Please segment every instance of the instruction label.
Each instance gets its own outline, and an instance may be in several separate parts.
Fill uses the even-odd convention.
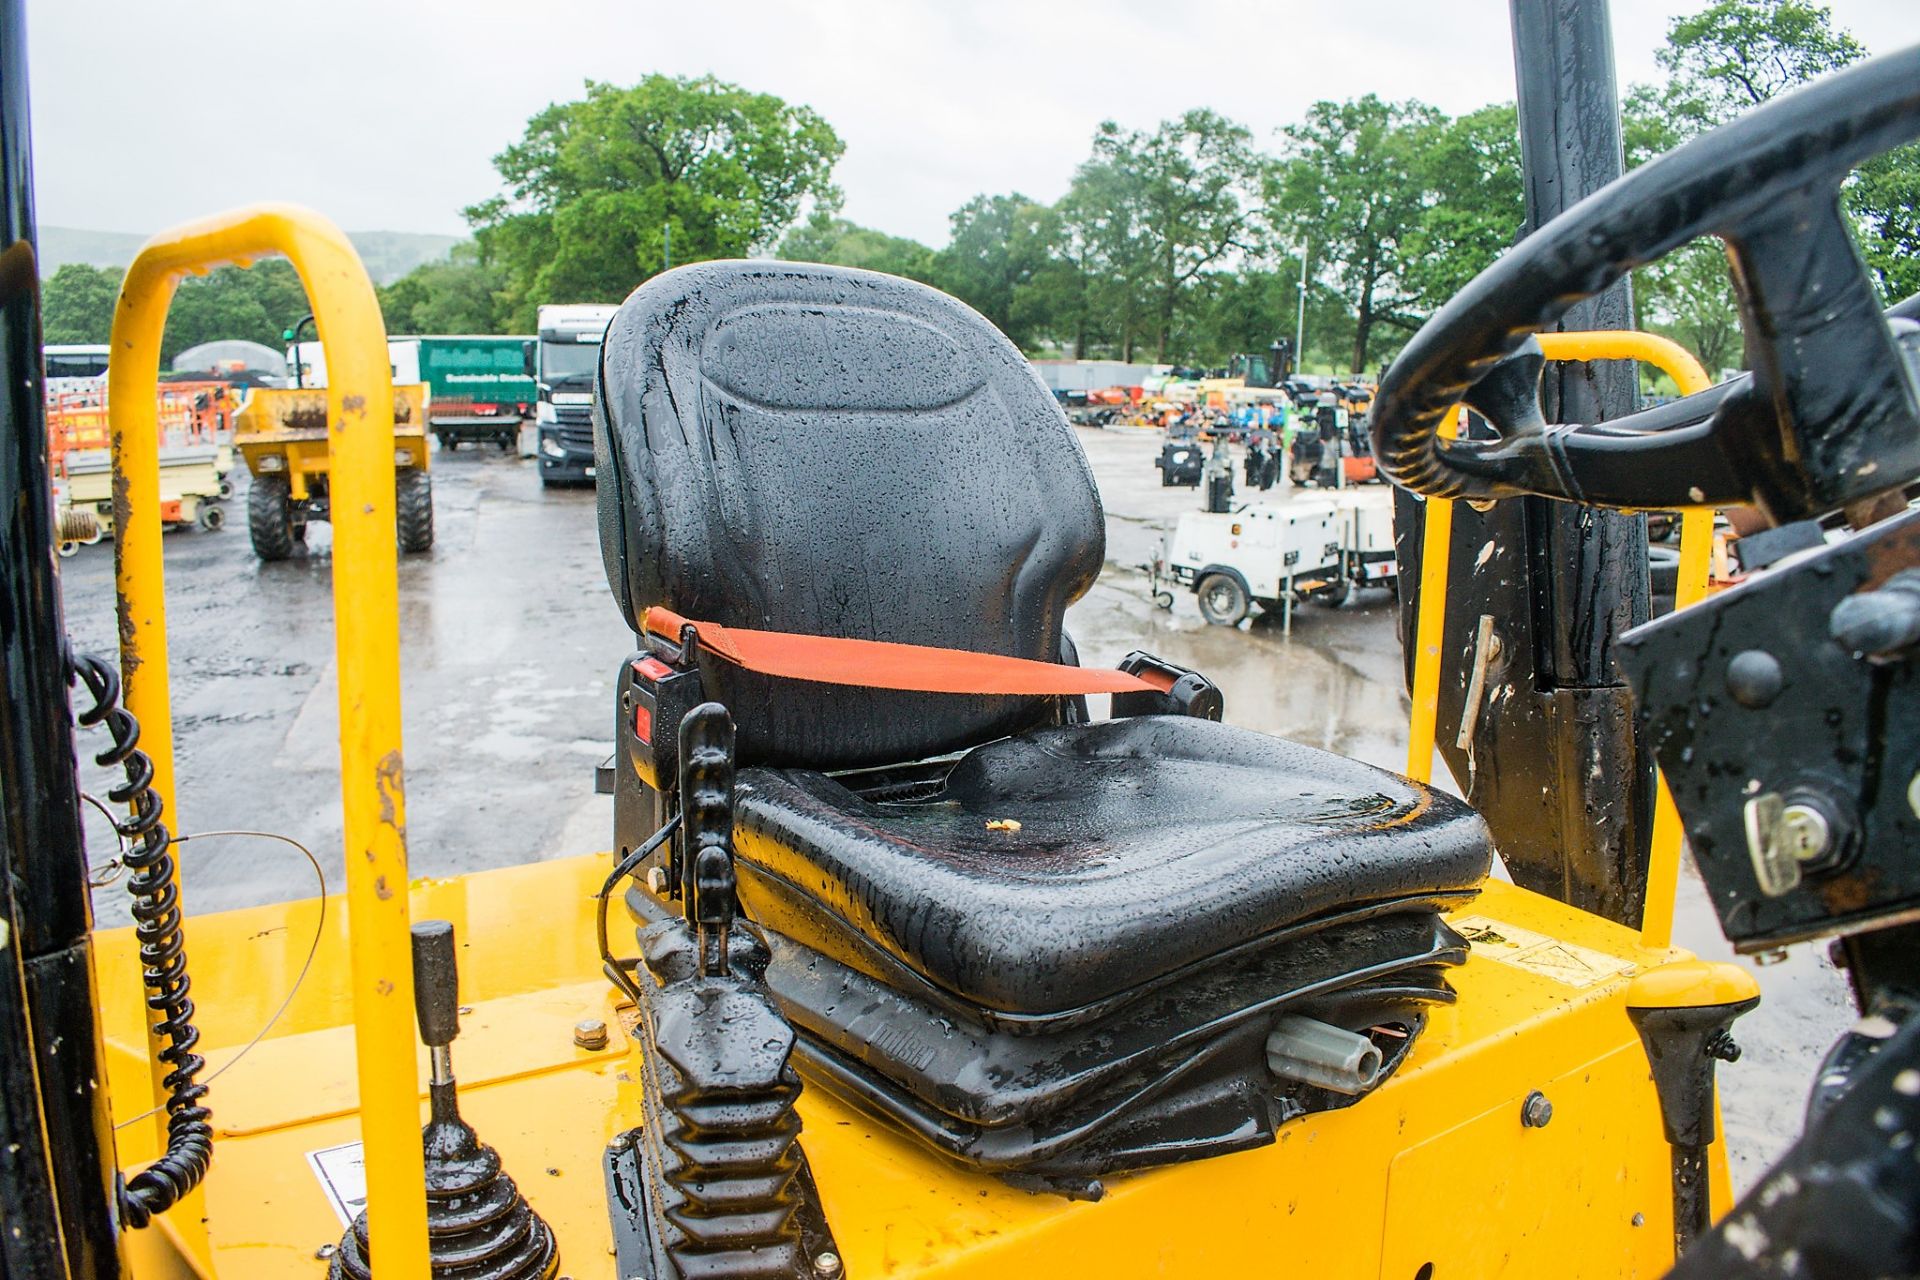
[[[367,1197],[363,1147],[360,1141],[307,1152],[306,1159],[344,1227],[350,1226],[366,1206]]]
[[[1485,917],[1473,916],[1450,921],[1453,927],[1466,937],[1477,954],[1574,988],[1587,988],[1635,969],[1632,961]]]

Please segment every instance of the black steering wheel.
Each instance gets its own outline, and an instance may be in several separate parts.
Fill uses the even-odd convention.
[[[1373,405],[1374,456],[1391,481],[1425,495],[1487,500],[1529,494],[1602,506],[1645,509],[1758,502],[1777,522],[1818,515],[1920,477],[1920,328],[1906,303],[1885,314],[1855,247],[1840,202],[1840,184],[1859,163],[1920,136],[1920,46],[1860,64],[1770,103],[1632,172],[1564,212],[1478,276],[1425,324],[1383,377]],[[1752,374],[1677,401],[1598,425],[1548,425],[1539,406],[1540,349],[1532,337],[1574,305],[1704,233],[1718,235],[1729,248]],[[1498,440],[1442,440],[1437,428],[1462,401],[1486,417],[1501,435]]]

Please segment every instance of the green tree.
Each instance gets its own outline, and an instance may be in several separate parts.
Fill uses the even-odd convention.
[[[185,279],[178,287],[168,318],[162,346],[162,362],[169,361],[180,351],[203,342],[225,339],[245,339],[280,349],[283,333],[311,311],[305,291],[293,266],[283,258],[269,258],[250,268],[224,267],[202,277]]]
[[[1046,263],[1053,226],[1047,207],[1018,194],[976,196],[951,215],[951,242],[932,259],[932,279],[937,285],[979,311],[1017,345],[1027,347],[1032,337],[1030,326],[1016,321],[1016,297]]]
[[[1860,169],[1847,189],[1848,201],[1861,227],[1861,246],[1865,259],[1877,278],[1885,298],[1892,303],[1920,292],[1920,146],[1907,146],[1869,162]]]
[[[1671,20],[1666,46],[1655,57],[1669,77],[1663,96],[1667,115],[1682,139],[1716,126],[1800,84],[1865,57],[1866,49],[1853,36],[1832,26],[1830,9],[1808,0],[1718,0],[1695,15]]]
[[[1416,315],[1431,314],[1516,242],[1525,214],[1516,108],[1510,103],[1485,107],[1465,115],[1414,127],[1415,181],[1426,192],[1424,204],[1401,242],[1403,258],[1398,277]]]
[[[466,210],[484,261],[504,271],[500,320],[529,327],[539,302],[617,301],[665,265],[669,232],[674,263],[743,256],[772,247],[808,206],[835,209],[840,198],[830,175],[844,147],[832,128],[811,109],[707,77],[694,79],[652,75],[630,88],[588,81],[585,99],[550,106],[530,119],[524,137],[494,158],[507,192]]]
[[[790,231],[779,244],[778,256],[784,260],[813,262],[871,270],[922,281],[932,280],[934,250],[910,238],[893,236],[830,214],[818,209],[808,221]]]
[[[482,262],[476,246],[469,242],[454,246],[447,258],[422,265],[377,292],[389,334],[487,334],[500,332],[496,324],[498,294],[506,288],[505,273],[498,265]]]
[[[1049,258],[1028,283],[1024,299],[1029,310],[1045,316],[1051,332],[1070,337],[1076,358],[1091,355],[1097,343],[1125,362],[1132,362],[1150,323],[1150,292],[1154,244],[1145,225],[1148,216],[1139,173],[1097,158],[1081,165],[1067,194],[1054,206],[1049,227]]]
[[[1187,334],[1186,357],[1206,367],[1220,367],[1235,353],[1267,353],[1276,337],[1292,338],[1299,295],[1298,261],[1282,261],[1278,269],[1252,268],[1236,272],[1224,271],[1210,274],[1201,281]]]
[[[1253,148],[1250,130],[1209,110],[1196,108],[1150,132],[1122,130],[1111,120],[1101,125],[1093,141],[1094,163],[1109,170],[1109,192],[1130,207],[1121,211],[1128,236],[1128,279],[1132,288],[1144,292],[1159,362],[1171,358],[1177,317],[1186,293],[1199,277],[1236,254],[1258,250],[1257,233],[1267,160]]]
[[[75,262],[62,264],[42,286],[42,320],[44,341],[50,344],[105,344],[108,340],[123,272]]]
[[[1644,162],[1805,82],[1855,62],[1868,52],[1852,35],[1833,25],[1829,8],[1807,0],[1716,0],[1698,13],[1671,22],[1666,46],[1655,55],[1668,78],[1662,86],[1635,85],[1623,106],[1623,126],[1630,165]],[[1692,348],[1710,370],[1725,367],[1737,359],[1738,319],[1731,283],[1719,243],[1704,239],[1635,274],[1635,289],[1646,324]],[[1920,290],[1920,226],[1916,226],[1916,198],[1920,198],[1920,147],[1906,147],[1869,162],[1846,184],[1845,201],[1853,214],[1862,253],[1889,302]]]
[[[1445,120],[1437,110],[1415,101],[1391,104],[1371,94],[1345,103],[1316,101],[1304,122],[1286,129],[1286,164],[1275,174],[1273,198],[1277,230],[1294,243],[1306,245],[1315,277],[1344,296],[1355,322],[1348,369],[1357,374],[1367,369],[1383,324],[1408,333],[1417,325],[1418,291],[1402,277],[1429,202],[1423,177],[1424,147]]]

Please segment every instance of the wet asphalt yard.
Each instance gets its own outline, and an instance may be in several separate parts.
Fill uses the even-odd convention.
[[[408,837],[413,873],[433,877],[603,849],[611,843],[611,799],[593,794],[593,768],[611,750],[613,675],[633,644],[604,581],[590,489],[543,490],[532,459],[472,447],[433,457],[436,544],[429,554],[401,558],[400,587]],[[245,470],[224,532],[176,531],[165,541],[178,784],[175,830],[254,829],[288,834],[311,846],[339,890],[341,847],[329,528],[312,525],[305,553],[278,565],[257,562],[245,535]],[[1178,512],[1200,504],[1196,490],[1159,488],[1156,434],[1081,430],[1108,513],[1108,570],[1067,618],[1084,663],[1108,666],[1138,648],[1208,673],[1226,693],[1226,720],[1394,769],[1404,768],[1408,713],[1391,595],[1368,589],[1338,610],[1311,603],[1297,610],[1290,639],[1272,616],[1231,631],[1206,625],[1186,591],[1169,614],[1151,606],[1141,565]],[[1851,1018],[1841,977],[1824,960],[1824,945],[1803,946],[1760,972],[1764,1003],[1737,1028],[1746,1055],[1721,1075],[1737,1183],[1746,1187],[1799,1130],[1801,1103],[1821,1053]],[[205,912],[312,894],[307,863],[276,842],[222,837],[181,849],[188,910]],[[114,656],[112,545],[103,542],[61,562],[68,627],[78,648]],[[1714,957],[1728,954],[1695,879],[1683,882],[1677,941]],[[101,923],[125,923],[124,894],[117,885],[95,894]],[[96,863],[111,856],[111,837],[97,816],[88,827]],[[106,771],[86,769],[90,790],[105,792]]]

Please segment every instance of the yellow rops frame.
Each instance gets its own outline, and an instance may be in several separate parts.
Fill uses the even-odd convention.
[[[158,478],[157,392],[162,334],[176,286],[183,277],[279,253],[292,262],[308,295],[327,362],[334,607],[340,705],[341,770],[357,1072],[369,1202],[382,1206],[369,1225],[382,1276],[428,1276],[427,1228],[417,1078],[395,1065],[415,1063],[400,699],[393,395],[383,319],[372,283],[346,236],[326,218],[295,206],[260,205],[188,223],[157,235],[143,247],[124,278],[112,325],[109,388],[111,445],[115,470],[116,567],[122,662],[127,707],[143,726],[142,745],[154,761],[156,790],[177,830]],[[158,1078],[165,1069],[155,1056],[155,1103],[165,1101]]]

